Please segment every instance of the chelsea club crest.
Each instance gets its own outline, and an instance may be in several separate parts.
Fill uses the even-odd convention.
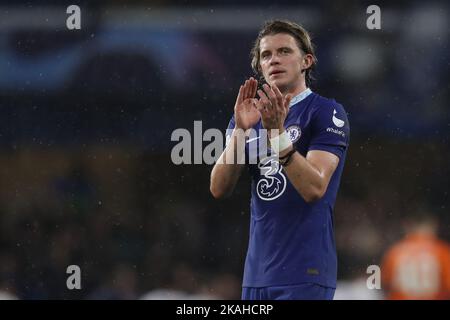
[[[299,126],[297,125],[290,125],[286,130],[289,137],[292,143],[294,143],[300,139],[301,135],[301,130]]]

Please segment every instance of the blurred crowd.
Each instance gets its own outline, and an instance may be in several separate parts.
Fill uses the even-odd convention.
[[[239,298],[242,269],[248,236],[249,217],[248,213],[249,190],[244,177],[232,198],[217,202],[209,194],[208,186],[210,166],[202,165],[184,167],[171,164],[169,154],[146,154],[135,148],[92,148],[82,155],[66,150],[49,155],[46,151],[18,152],[1,157],[2,176],[1,187],[0,284],[3,293],[23,299],[73,299],[204,298]],[[369,265],[381,265],[388,248],[405,235],[404,224],[419,210],[439,222],[435,233],[444,240],[449,240],[449,226],[447,210],[418,195],[427,184],[424,178],[415,177],[416,184],[398,190],[383,162],[374,162],[371,172],[362,173],[369,164],[357,164],[357,160],[371,161],[369,155],[359,155],[353,146],[354,154],[346,168],[346,174],[335,210],[336,240],[339,258],[339,280],[343,281],[343,289],[358,278],[365,287],[366,270]],[[81,269],[82,290],[68,290],[66,285],[68,265],[78,265]],[[407,169],[399,173],[399,186],[408,180],[408,170],[414,170],[412,161]],[[363,291],[369,297],[382,292],[371,292],[364,287]],[[378,148],[371,146],[367,152],[372,152]],[[402,159],[392,159],[397,164]],[[430,159],[426,164],[435,165]]]

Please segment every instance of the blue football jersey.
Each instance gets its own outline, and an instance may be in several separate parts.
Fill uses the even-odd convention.
[[[266,136],[258,130],[263,128],[260,120],[254,127],[257,136],[249,138],[246,144],[246,160],[252,180],[251,194],[251,213],[249,242],[244,271],[243,287],[260,287],[290,285],[308,282],[335,288],[337,275],[337,260],[333,226],[333,210],[348,148],[350,130],[347,115],[342,105],[333,100],[325,98],[308,89],[292,99],[290,109],[285,122],[285,128],[296,150],[305,157],[310,150],[320,150],[334,153],[339,159],[339,163],[331,179],[326,192],[320,200],[308,204],[292,185],[275,155],[271,156],[257,141],[267,140]],[[229,124],[227,134],[231,132],[235,125],[233,116]]]

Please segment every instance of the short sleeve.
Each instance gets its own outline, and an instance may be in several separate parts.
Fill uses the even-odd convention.
[[[319,105],[313,116],[312,123],[311,138],[309,150],[319,150],[331,152],[341,159],[345,152],[349,144],[350,127],[348,118],[343,106],[334,101],[331,103]]]
[[[226,146],[227,146],[229,142],[233,131],[235,127],[235,122],[234,115],[233,115],[229,122],[228,126],[226,130]]]

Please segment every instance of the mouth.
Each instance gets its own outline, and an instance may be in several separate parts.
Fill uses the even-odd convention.
[[[280,74],[286,73],[284,71],[280,70],[275,70],[269,73],[269,77],[281,75]]]

